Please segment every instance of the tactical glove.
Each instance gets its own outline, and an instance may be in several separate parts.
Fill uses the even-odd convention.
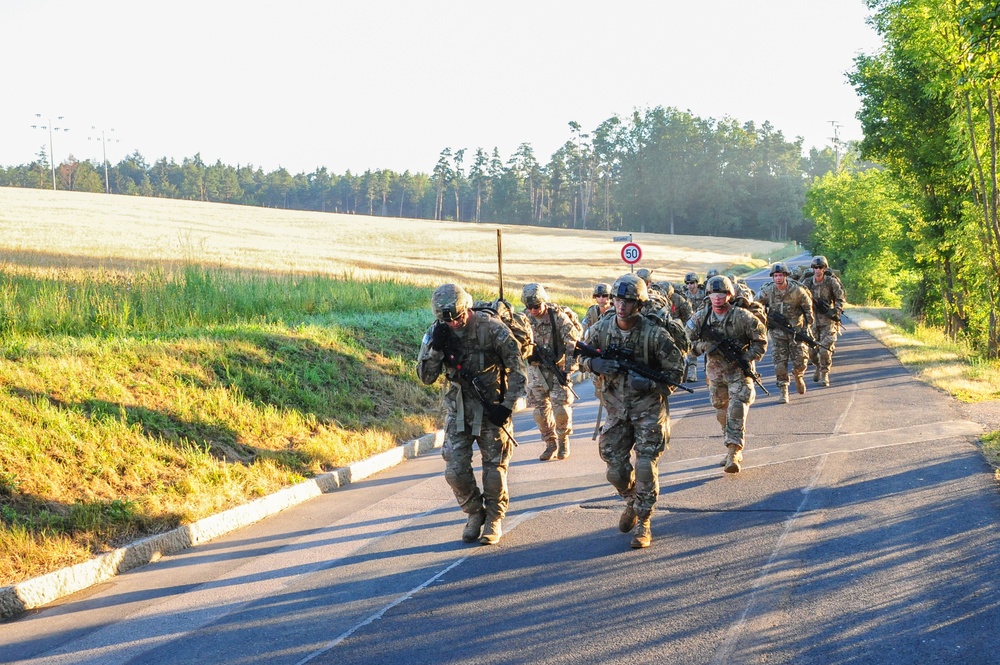
[[[442,322],[438,322],[432,330],[431,334],[430,347],[434,350],[442,352],[447,348],[450,336],[450,329],[446,323]]]
[[[641,392],[652,390],[656,383],[652,380],[631,372],[628,375],[628,387],[634,391]]]
[[[620,367],[617,361],[603,358],[593,358],[590,363],[591,369],[594,373],[605,375],[613,374],[619,371]]]
[[[497,426],[501,426],[506,423],[512,414],[512,410],[500,404],[495,405],[490,405],[487,410],[487,419],[493,424]]]

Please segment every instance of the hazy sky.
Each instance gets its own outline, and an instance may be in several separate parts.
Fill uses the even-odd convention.
[[[325,166],[335,173],[381,168],[430,172],[442,148],[498,148],[505,161],[523,141],[531,144],[542,163],[571,136],[568,123],[575,120],[588,132],[613,115],[629,116],[635,107],[670,106],[707,118],[771,123],[789,139],[802,135],[806,149],[830,144],[835,120],[842,139],[861,139],[857,97],[845,77],[857,52],[874,52],[880,42],[865,22],[864,0],[645,0],[609,2],[537,0],[474,1],[340,0],[172,0],[160,3],[128,1],[0,0],[0,41],[6,54],[0,108],[0,165],[29,163],[49,139],[47,132],[29,127],[63,115],[52,124],[71,129],[54,137],[55,158],[102,159],[100,129],[118,140],[106,145],[112,164],[136,149],[150,162],[164,156],[178,161],[199,152],[204,161],[286,168],[294,174]]]

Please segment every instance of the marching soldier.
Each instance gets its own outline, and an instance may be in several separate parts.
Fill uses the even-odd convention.
[[[457,284],[443,284],[432,293],[432,310],[437,320],[424,335],[417,362],[417,376],[426,384],[432,384],[443,371],[449,383],[444,399],[446,407],[445,436],[442,454],[446,463],[445,478],[454,493],[459,505],[469,516],[461,538],[468,543],[496,544],[502,536],[501,522],[508,507],[507,471],[514,445],[508,430],[512,410],[518,398],[524,396],[527,378],[518,343],[504,323],[487,313],[472,311],[473,299]],[[478,487],[472,466],[473,442],[479,445],[482,461],[482,490]]]
[[[736,292],[732,283],[725,276],[715,276],[705,283],[711,305],[696,312],[687,324],[688,334],[696,354],[705,354],[707,359],[706,368],[709,384],[710,399],[717,412],[717,419],[723,430],[727,456],[722,462],[726,473],[737,473],[741,470],[747,417],[756,395],[753,377],[755,373],[754,364],[763,357],[767,347],[767,333],[764,324],[745,308],[735,306],[732,302]]]
[[[805,286],[810,292],[813,299],[815,318],[813,336],[820,344],[828,348],[816,347],[810,350],[810,358],[816,368],[813,378],[814,382],[829,386],[829,379],[836,342],[840,331],[840,319],[845,303],[844,290],[839,280],[833,274],[828,274],[829,264],[824,256],[818,255],[811,261],[812,275],[805,280]]]
[[[626,501],[626,507],[619,520],[619,530],[624,533],[635,531],[630,547],[643,549],[651,544],[650,520],[659,494],[658,461],[669,442],[669,415],[667,397],[673,388],[630,372],[622,371],[617,361],[596,357],[581,360],[584,368],[603,377],[602,399],[607,409],[607,419],[600,432],[599,452],[606,465],[606,478]],[[632,273],[619,278],[612,287],[615,316],[605,317],[587,331],[586,342],[600,350],[615,347],[632,350],[635,358],[647,365],[680,379],[683,352],[676,345],[667,330],[641,314],[649,299],[645,282]]]
[[[582,321],[584,333],[602,317],[611,310],[610,293],[610,285],[606,283],[599,283],[594,286],[593,293],[594,304],[589,307]]]
[[[573,367],[572,355],[580,334],[578,329],[563,310],[550,302],[543,286],[532,282],[523,287],[522,298],[534,332],[535,350],[529,358],[528,375],[527,405],[534,408],[534,418],[546,446],[539,459],[543,461],[551,460],[554,454],[560,460],[568,458],[570,454],[569,438],[572,433],[572,407],[574,396],[568,377]]]
[[[692,315],[704,307],[704,303],[706,296],[704,286],[700,284],[697,274],[693,272],[690,272],[685,275],[684,282],[684,288],[681,293],[688,301]],[[696,357],[693,352],[686,355],[684,361],[684,381],[697,381],[697,362]]]
[[[789,362],[792,366],[792,374],[798,394],[803,394],[807,391],[804,376],[808,351],[805,343],[795,339],[794,333],[782,325],[789,325],[799,331],[809,330],[813,323],[812,297],[808,289],[799,283],[787,278],[790,272],[786,264],[780,262],[773,264],[770,273],[773,280],[762,286],[757,301],[764,305],[767,312],[767,327],[770,338],[777,385],[781,391],[780,402],[789,403]]]

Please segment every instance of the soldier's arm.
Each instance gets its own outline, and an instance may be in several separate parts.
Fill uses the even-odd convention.
[[[839,314],[843,312],[846,300],[844,290],[839,280],[834,280],[832,283],[832,289],[834,300],[834,305],[835,311]]]
[[[502,360],[507,372],[507,386],[503,406],[512,409],[519,398],[526,395],[527,377],[526,368],[516,341],[513,337],[505,328],[498,326],[498,331],[494,336],[495,349]]]
[[[813,326],[814,318],[813,310],[814,311],[812,295],[808,288],[802,288],[803,294],[803,301],[800,307],[803,313],[805,321],[804,329],[809,329]]]
[[[682,383],[683,360],[681,352],[674,343],[667,331],[658,328],[655,340],[655,353],[661,369],[665,373],[676,383]],[[658,384],[658,389],[665,395],[672,393],[676,388],[663,384]]]
[[[767,334],[766,327],[754,316],[748,313],[748,318],[750,325],[748,330],[749,336],[749,341],[748,352],[754,362],[758,361],[765,356],[767,345]]]
[[[429,385],[435,382],[442,371],[444,360],[444,354],[431,348],[430,343],[432,327],[428,329],[423,338],[417,361],[416,372],[419,379],[424,383]]]

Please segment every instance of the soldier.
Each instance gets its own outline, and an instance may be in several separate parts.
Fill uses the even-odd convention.
[[[689,302],[692,314],[703,308],[706,295],[703,287],[699,282],[697,274],[693,272],[686,273],[684,280],[685,286],[682,294]],[[693,352],[686,355],[684,361],[684,381],[697,381],[697,362],[696,357]]]
[[[762,286],[757,299],[767,310],[767,328],[770,340],[777,385],[781,391],[780,402],[789,403],[789,378],[788,364],[792,364],[792,374],[798,394],[805,394],[806,386],[804,377],[808,354],[806,344],[795,339],[794,334],[774,320],[782,318],[794,328],[801,331],[810,329],[813,323],[813,310],[811,293],[803,285],[787,278],[790,272],[786,264],[779,262],[773,265],[769,273],[773,280]]]
[[[667,398],[672,388],[629,372],[623,372],[616,361],[598,358],[584,358],[583,367],[603,377],[602,398],[607,410],[607,420],[601,429],[599,447],[601,458],[606,462],[606,478],[627,502],[619,521],[619,529],[624,533],[635,531],[630,547],[643,549],[651,544],[650,520],[659,494],[658,461],[669,442],[669,415]],[[680,380],[682,354],[666,329],[640,313],[649,301],[645,281],[630,273],[619,278],[612,287],[615,316],[605,317],[587,331],[586,342],[602,350],[615,346],[632,350],[637,360]],[[633,449],[635,453],[635,464],[631,461]]]
[[[579,330],[561,308],[550,303],[544,287],[536,282],[523,286],[522,298],[534,332],[535,350],[529,358],[527,406],[534,408],[534,418],[546,447],[538,459],[545,461],[552,459],[554,453],[559,460],[568,458],[570,454],[569,438],[572,433],[572,405],[574,396],[568,377],[573,368],[573,352],[580,337]]]
[[[829,350],[819,347],[810,350],[810,358],[816,369],[813,377],[813,381],[829,387],[829,374],[832,367],[832,359],[840,329],[840,320],[845,302],[844,290],[839,280],[833,274],[828,274],[829,265],[825,256],[817,255],[811,262],[813,274],[805,280],[804,284],[813,297],[815,317],[813,336],[822,346],[828,347]]]
[[[447,410],[444,429],[445,439],[442,454],[446,463],[445,478],[468,519],[461,538],[466,543],[496,544],[502,536],[501,522],[508,506],[507,469],[514,449],[508,426],[516,400],[525,395],[527,376],[518,343],[506,325],[489,313],[472,311],[472,297],[457,284],[443,284],[432,293],[432,310],[437,320],[424,335],[417,362],[417,376],[426,384],[432,384],[443,371],[449,383],[444,399]],[[478,487],[472,466],[473,442],[479,445],[482,461],[482,490]]]
[[[652,270],[643,268],[637,270],[635,274],[638,277],[645,283],[650,302],[647,306],[646,310],[657,310],[665,308],[669,311],[670,304],[664,294],[652,289],[652,281],[651,283]]]
[[[591,305],[586,312],[582,322],[585,334],[587,329],[593,325],[602,317],[611,310],[610,295],[610,285],[606,283],[599,283],[594,286],[593,293],[593,297],[595,304]]]
[[[735,306],[732,302],[736,292],[731,282],[723,276],[717,276],[705,282],[711,305],[696,312],[688,322],[688,334],[696,354],[707,356],[706,371],[708,376],[710,398],[724,434],[724,443],[728,452],[723,462],[725,473],[738,473],[741,469],[748,412],[755,399],[756,394],[752,376],[754,364],[762,358],[767,348],[767,333],[764,324],[745,308]],[[731,360],[726,358],[723,347],[724,343],[740,355]],[[741,362],[751,374],[747,375]]]
[[[686,297],[676,291],[672,283],[664,281],[653,284],[649,289],[660,294],[666,299],[669,306],[669,312],[672,317],[679,320],[682,324],[686,324],[692,313],[691,307],[690,303]]]

